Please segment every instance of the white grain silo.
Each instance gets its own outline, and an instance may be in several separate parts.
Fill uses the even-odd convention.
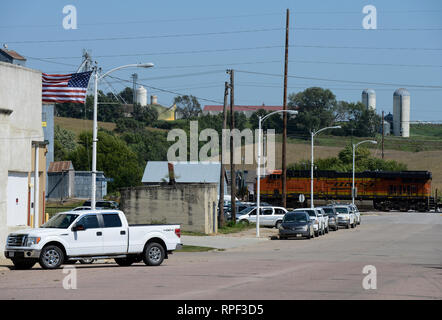
[[[364,89],[362,92],[362,102],[365,106],[367,108],[371,108],[374,112],[376,109],[376,94],[374,90],[372,89]]]
[[[410,119],[410,94],[405,88],[400,88],[395,91],[393,97],[393,130],[395,136],[409,137]]]
[[[142,106],[147,106],[147,90],[142,86],[140,86],[136,91],[136,103],[140,104]]]

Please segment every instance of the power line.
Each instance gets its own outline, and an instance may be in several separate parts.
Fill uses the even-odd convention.
[[[53,39],[45,40],[35,40],[13,41],[4,41],[5,43],[12,44],[24,44],[47,43],[86,42],[93,41],[104,41],[127,40],[152,39],[163,38],[175,38],[188,37],[207,36],[222,35],[235,34],[246,33],[265,32],[282,30],[282,28],[270,28],[266,29],[258,29],[244,30],[224,31],[218,32],[196,33],[179,34],[157,35],[126,36],[122,37],[91,38],[77,39],[65,39],[51,40]]]
[[[343,83],[357,83],[373,85],[372,84],[378,85],[389,86],[411,87],[430,88],[438,89],[442,89],[442,86],[429,85],[405,84],[390,83],[370,82],[366,81],[344,80],[334,79],[314,77],[298,76],[293,75],[289,75],[290,78],[304,79],[320,81],[340,82]],[[257,72],[242,70],[235,70],[242,73],[270,76],[282,77],[282,75],[280,74],[273,74],[269,73]]]
[[[2,41],[9,44],[25,44],[48,43],[84,42],[97,41],[106,41],[129,40],[151,39],[172,38],[195,37],[222,35],[226,35],[248,33],[270,32],[284,30],[284,28],[278,27],[271,28],[251,29],[243,30],[221,31],[216,32],[194,33],[169,34],[157,35],[135,35],[115,37],[90,38],[74,39],[55,39],[33,40],[11,41]],[[357,28],[353,27],[333,27],[328,26],[322,27],[309,27],[297,26],[289,29],[296,31],[367,31],[367,30],[361,27]],[[401,28],[397,27],[389,28],[380,28],[368,31],[373,32],[378,31],[442,31],[442,26],[434,26],[432,27],[417,27]]]
[[[133,24],[150,23],[159,23],[164,22],[171,23],[169,22],[202,21],[212,20],[229,19],[243,18],[250,17],[255,17],[268,16],[275,15],[273,16],[281,15],[281,13],[265,13],[263,14],[246,14],[242,15],[220,16],[205,17],[183,18],[155,19],[147,20],[118,21],[106,22],[81,23],[80,26],[92,26],[115,25]],[[60,26],[57,24],[49,25],[24,25],[0,26],[0,28],[14,28],[45,27],[58,27]]]
[[[252,87],[273,88],[281,88],[282,86],[283,85],[273,84],[275,85],[267,84],[254,84],[240,83],[236,85],[238,86],[247,87]],[[358,87],[359,88],[341,87],[328,87],[327,85],[327,89],[334,90],[339,90],[358,91],[362,91],[362,88]],[[306,84],[304,85],[294,86],[290,86],[287,88],[294,89],[301,89],[309,87],[311,87],[311,84]],[[421,88],[423,89],[416,89],[413,91],[427,91],[431,92],[436,91],[440,91],[440,89],[427,89]],[[376,91],[390,91],[393,89],[383,89],[377,88]]]
[[[372,29],[368,30],[361,27],[356,28],[352,26],[346,27],[335,27],[333,26],[329,27],[325,26],[321,27],[309,27],[297,26],[290,29],[295,31],[304,30],[313,31],[368,31],[372,32],[381,31],[441,31],[442,27],[438,26],[426,27],[409,27],[401,28],[399,27],[381,28]]]
[[[281,13],[273,12],[275,13],[242,14],[244,15],[213,16],[200,17],[184,18],[180,17],[164,19],[135,20],[123,21],[108,21],[80,23],[80,26],[98,26],[117,25],[153,23],[189,22],[196,21],[223,20],[254,17],[273,16],[281,16]],[[298,15],[325,14],[329,15],[346,14],[356,14],[360,15],[362,11],[298,11],[291,9],[291,15]],[[442,12],[442,10],[382,10],[382,14],[411,14],[426,13],[437,14]],[[55,27],[59,28],[59,24],[47,24],[45,25],[2,25],[0,28],[46,28]]]
[[[239,51],[269,49],[281,48],[285,46],[277,45],[269,45],[267,46],[233,48],[209,49],[196,50],[180,51],[147,52],[137,53],[129,53],[106,55],[97,55],[93,58],[104,58],[127,57],[132,57],[151,56],[160,55],[193,54],[199,54],[221,52]],[[384,47],[350,46],[307,45],[293,45],[289,47],[306,48],[331,49],[345,49],[368,50],[397,50],[402,51],[406,50],[417,51],[421,50],[424,51],[442,51],[442,48],[429,48],[407,47]],[[62,59],[64,60],[69,59],[78,59],[78,56],[42,57],[34,57],[26,56],[26,58],[40,60],[44,61]]]

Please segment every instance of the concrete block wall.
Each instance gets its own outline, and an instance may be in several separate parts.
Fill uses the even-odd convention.
[[[218,186],[216,183],[200,183],[196,184],[156,185],[129,188],[120,190],[121,196],[120,207],[124,212],[130,224],[154,224],[158,223],[171,224],[180,224],[183,231],[187,231],[200,232],[208,234],[217,233],[217,214],[218,210],[217,206]]]

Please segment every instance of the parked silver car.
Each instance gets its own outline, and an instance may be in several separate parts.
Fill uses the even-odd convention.
[[[314,231],[312,221],[309,216],[307,212],[301,211],[292,211],[285,214],[283,221],[279,229],[279,239],[286,239],[290,237],[304,237],[310,239],[314,237]]]

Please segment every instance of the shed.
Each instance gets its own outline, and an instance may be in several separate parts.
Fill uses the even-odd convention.
[[[58,199],[62,200],[68,198],[73,198],[75,191],[75,180],[74,169],[73,165],[71,161],[56,161],[54,162],[50,162],[49,167],[47,172],[48,178],[48,191],[46,197],[49,199]]]

